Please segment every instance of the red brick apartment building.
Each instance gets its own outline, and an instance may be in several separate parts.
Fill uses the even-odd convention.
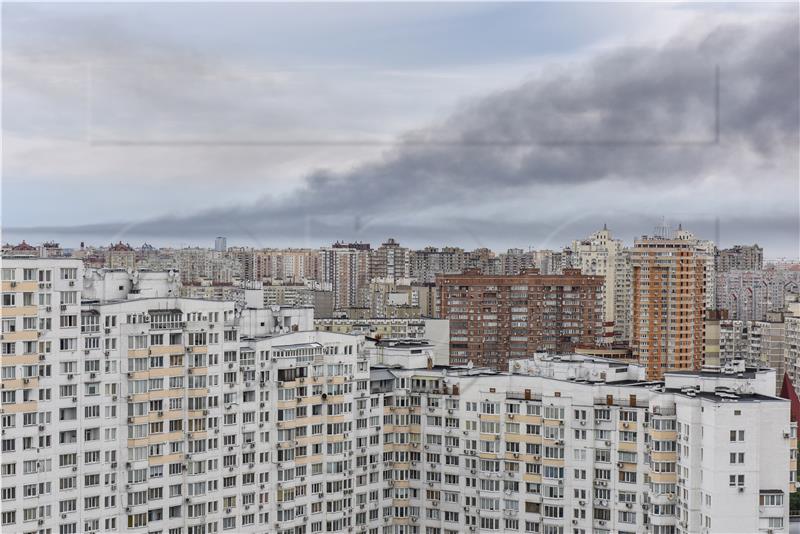
[[[602,287],[604,279],[600,276],[582,275],[578,269],[565,269],[562,275],[542,275],[534,268],[515,275],[483,275],[472,269],[456,275],[437,275],[437,289],[441,318],[450,319],[450,363],[458,365],[471,361],[476,365],[506,370],[509,359],[524,358],[537,351],[560,353],[572,352],[576,345],[595,345],[603,338],[602,307]]]

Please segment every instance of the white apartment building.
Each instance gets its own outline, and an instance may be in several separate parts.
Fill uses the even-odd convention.
[[[543,357],[512,363],[511,374],[498,374],[479,369],[420,367],[420,354],[409,354],[407,368],[396,355],[382,367],[373,364],[373,392],[381,395],[386,425],[392,424],[394,446],[384,456],[392,468],[390,491],[402,501],[382,516],[385,524],[412,525],[410,532],[460,533],[465,532],[605,533],[786,532],[788,528],[788,498],[794,487],[796,424],[789,421],[789,402],[772,396],[775,372],[733,368],[723,372],[668,372],[664,382],[645,382],[645,370],[637,365],[578,357]]]
[[[621,240],[613,238],[609,229],[604,225],[603,229],[591,235],[586,239],[573,242],[571,249],[573,266],[581,269],[582,274],[604,276],[603,291],[603,322],[614,324],[614,331],[620,341],[630,341],[631,329],[631,272],[630,255],[624,248]]]
[[[95,295],[81,304],[83,269],[78,259],[2,259],[2,437],[0,521],[3,532],[55,534],[128,531],[152,534],[367,532],[371,534],[453,534],[465,532],[576,533],[787,532],[789,493],[794,490],[796,425],[789,422],[789,402],[773,397],[774,371],[733,368],[721,372],[667,373],[663,382],[646,382],[644,367],[578,356],[539,357],[513,362],[509,373],[435,365],[434,347],[421,342],[392,344],[380,350],[367,346],[363,336],[312,330],[309,308],[240,309],[231,302],[178,298]]]

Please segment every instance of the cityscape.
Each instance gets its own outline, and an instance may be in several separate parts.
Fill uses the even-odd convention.
[[[0,234],[0,530],[4,534],[791,534],[800,533],[799,446],[800,390],[800,5],[795,3],[426,2],[398,3],[225,2],[19,3],[2,6],[2,226]]]
[[[79,532],[164,528],[171,533],[228,530],[247,532],[386,532],[424,526],[425,532],[687,532],[780,531],[789,525],[789,496],[795,491],[800,353],[800,262],[768,262],[757,243],[722,249],[682,228],[657,227],[654,233],[626,245],[606,226],[557,250],[426,248],[413,251],[390,237],[380,244],[338,242],[318,249],[255,249],[230,245],[220,236],[207,248],[158,248],[121,242],[70,249],[53,242],[3,245],[2,394],[4,525],[37,529],[52,522]]]

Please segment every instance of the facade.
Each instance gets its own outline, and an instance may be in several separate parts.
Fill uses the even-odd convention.
[[[319,331],[359,335],[382,340],[406,341],[411,340],[417,341],[425,340],[434,351],[437,362],[447,363],[449,359],[449,321],[442,319],[330,319],[321,319],[314,317],[314,328]]]
[[[213,300],[231,301],[244,306],[245,298],[245,289],[238,283],[228,283],[203,281],[182,285],[180,289],[180,296],[187,298]]]
[[[645,237],[636,241],[631,253],[632,313],[631,345],[638,360],[647,366],[649,378],[658,379],[668,370],[691,369],[701,369],[703,354],[703,323],[705,303],[705,258],[697,254],[695,245],[692,241],[667,237]]]
[[[409,249],[400,246],[398,242],[390,238],[379,247],[372,252],[371,261],[370,274],[372,278],[380,278],[395,281],[399,279],[407,279],[410,275],[410,258]]]
[[[533,253],[522,249],[515,248],[508,251],[499,255],[500,267],[500,274],[507,275],[513,275],[521,273],[524,270],[529,270],[535,268]]]
[[[320,249],[320,282],[329,284],[333,293],[334,309],[338,310],[353,307],[361,307],[367,305],[368,287],[371,276],[370,271],[371,259],[369,245],[357,244],[335,244],[334,246]]]
[[[750,352],[749,345],[749,322],[741,321],[721,320],[719,324],[719,351],[720,365],[738,360],[747,360]]]
[[[726,312],[717,310],[706,310],[706,314],[704,319],[703,354],[703,366],[710,367],[718,367],[722,364],[723,360],[721,353],[721,346],[722,324],[727,317]]]
[[[199,248],[187,248],[178,250],[175,254],[182,281],[185,285],[205,281],[230,283],[241,278],[242,272],[241,265],[234,255],[224,252]]]
[[[763,249],[756,244],[750,246],[744,245],[737,245],[728,249],[721,249],[716,252],[716,273],[728,272],[734,270],[761,270],[763,267]]]
[[[758,365],[776,369],[776,392],[780,391],[783,376],[786,369],[785,362],[785,353],[786,325],[783,312],[769,312],[765,321],[754,321],[750,324],[748,340],[748,346],[749,350],[748,361],[751,365]]]
[[[240,248],[233,251],[241,267],[243,279],[250,281],[281,281],[288,284],[301,284],[308,280],[318,280],[320,259],[318,251],[310,249],[273,249],[257,250]]]
[[[793,295],[800,294],[800,271],[772,269],[765,270],[732,270],[718,274],[716,278],[716,308],[727,310],[730,319],[741,320],[764,320],[768,312],[782,309],[787,297]]]
[[[630,338],[630,267],[629,255],[625,252],[621,240],[613,238],[611,232],[605,227],[583,240],[573,242],[571,250],[574,265],[584,274],[604,277],[603,292],[603,322],[612,327],[617,340],[626,341]]]
[[[563,275],[541,275],[534,271],[512,276],[487,276],[475,272],[437,277],[440,317],[450,320],[450,359],[453,364],[472,362],[477,365],[499,369],[506,367],[509,360],[528,356],[537,351],[570,352],[576,345],[597,345],[602,339],[602,277],[582,275],[578,270],[566,270]]]
[[[423,249],[410,252],[410,276],[424,283],[430,283],[435,282],[436,275],[441,274],[457,274],[464,271],[466,264],[466,255],[463,249],[455,247],[445,247],[441,249],[434,247],[427,247]]]
[[[669,373],[658,387],[646,381],[646,369],[633,364],[577,357],[543,357],[512,362],[510,374],[492,373],[485,369],[422,367],[425,358],[408,352],[405,366],[398,347],[380,352],[370,360],[385,363],[372,365],[372,397],[379,397],[386,423],[408,440],[396,441],[385,458],[391,470],[388,494],[403,499],[377,523],[395,527],[382,532],[479,532],[682,533],[788,532],[788,498],[794,487],[796,423],[789,423],[789,402],[772,396],[773,372],[741,368],[735,372]]]
[[[117,269],[134,270],[136,267],[136,253],[132,247],[128,244],[125,244],[120,241],[119,243],[110,245],[108,249],[105,252],[105,267],[112,269]]]

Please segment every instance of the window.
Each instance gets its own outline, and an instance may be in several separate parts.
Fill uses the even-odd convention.
[[[729,486],[732,487],[738,486],[743,487],[745,484],[745,475],[743,474],[736,475],[732,474],[733,475],[729,475]]]

